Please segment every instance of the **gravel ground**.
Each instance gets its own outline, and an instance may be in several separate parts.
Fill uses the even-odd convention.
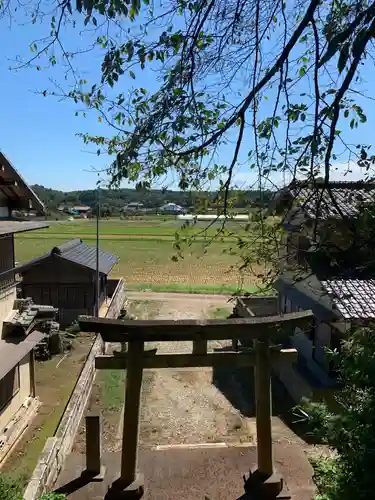
[[[212,369],[169,370],[145,371],[143,383],[140,435],[140,443],[141,447],[186,443],[193,444],[211,442],[252,442],[255,430],[253,421],[242,416],[228,401],[212,383]],[[228,307],[228,313],[232,306],[228,302],[228,297],[214,296],[173,295],[169,298],[169,294],[158,295],[159,305],[155,319],[195,319],[208,317],[209,312],[218,307]],[[192,342],[148,342],[148,347],[157,348],[159,353],[186,353],[192,351]],[[223,345],[216,342],[210,342],[209,350]],[[134,298],[139,302],[140,298],[138,293]],[[157,300],[153,294],[153,303]],[[147,301],[151,298],[147,295]]]

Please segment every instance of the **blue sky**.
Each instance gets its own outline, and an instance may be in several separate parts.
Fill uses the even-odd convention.
[[[53,88],[49,78],[64,82],[64,69],[58,65],[50,69],[38,71],[34,68],[27,68],[12,72],[8,68],[17,64],[9,59],[17,55],[27,58],[33,55],[29,49],[30,41],[47,33],[48,26],[29,25],[21,26],[14,25],[3,33],[4,46],[9,47],[8,51],[3,50],[0,59],[0,65],[2,77],[0,84],[2,100],[2,119],[0,124],[1,142],[1,149],[30,184],[38,183],[48,187],[65,190],[81,189],[95,187],[97,176],[85,170],[105,168],[109,158],[92,154],[93,148],[84,146],[82,139],[75,135],[80,132],[88,132],[94,134],[101,134],[105,126],[98,123],[97,117],[93,114],[85,118],[75,116],[75,112],[79,109],[73,102],[63,101],[51,96],[44,97],[34,93]],[[86,56],[84,69],[88,78],[97,75],[100,68],[100,60],[92,54],[90,58]],[[73,46],[79,47],[78,37],[70,37]]]
[[[57,65],[53,69],[38,71],[34,68],[10,72],[9,67],[16,64],[9,59],[21,54],[24,58],[32,56],[29,47],[31,41],[44,35],[48,29],[47,25],[31,24],[20,26],[14,22],[9,30],[7,21],[2,19],[2,27],[3,49],[0,58],[1,79],[0,86],[2,101],[0,131],[2,139],[0,148],[30,184],[36,183],[66,191],[77,189],[94,188],[97,175],[86,171],[93,168],[102,169],[109,163],[108,157],[93,154],[94,148],[84,146],[83,141],[75,135],[80,132],[88,132],[93,135],[106,133],[106,126],[99,123],[95,114],[89,114],[87,118],[76,117],[77,106],[70,102],[60,102],[56,97],[43,97],[34,93],[52,87],[49,78],[63,81],[64,69]],[[354,144],[360,139],[371,143],[375,122],[374,103],[367,103],[368,123],[356,131],[350,131],[350,138]],[[100,66],[100,54],[90,53],[80,59],[80,69],[86,72],[88,81],[97,77]],[[146,86],[156,86],[156,73],[149,70],[137,75],[136,82],[127,77],[122,80],[122,91],[131,85]],[[88,41],[87,37],[82,39],[77,29],[68,31],[65,37],[70,49],[74,50]],[[250,173],[245,165],[237,169],[236,180],[239,185],[245,186],[255,181],[256,177],[254,173]],[[232,149],[230,145],[222,151],[220,159],[222,163],[229,161]],[[369,65],[364,74],[370,81],[373,77],[373,67]],[[340,178],[344,170],[343,166],[338,165],[338,172],[333,177]],[[345,179],[357,179],[360,175],[357,170]],[[275,178],[275,183],[280,183],[282,179],[281,174]]]

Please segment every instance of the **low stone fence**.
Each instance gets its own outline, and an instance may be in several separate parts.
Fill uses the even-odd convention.
[[[107,290],[111,301],[106,314],[106,317],[116,319],[120,314],[120,312],[123,307],[126,298],[125,293],[126,293],[124,280],[122,279],[116,280],[112,279],[108,281]]]
[[[23,500],[36,500],[52,486],[55,482],[67,456],[71,451],[74,441],[77,432],[87,404],[91,389],[95,376],[95,357],[104,352],[104,344],[101,337],[98,335],[95,340],[66,407],[56,432],[54,436],[48,439],[41,454],[37,465],[23,495]],[[118,281],[114,291],[105,317],[113,318],[117,318],[125,298],[125,287],[122,279]]]

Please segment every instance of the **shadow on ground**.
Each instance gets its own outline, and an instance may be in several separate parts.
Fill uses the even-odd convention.
[[[220,368],[214,367],[212,382],[236,409],[240,411],[243,416],[250,418],[255,418],[256,414],[255,402],[254,367],[230,368]],[[272,415],[278,417],[297,435],[306,442],[310,444],[316,444],[316,441],[310,433],[307,424],[300,422],[294,410],[295,404],[282,383],[276,377],[272,377]]]

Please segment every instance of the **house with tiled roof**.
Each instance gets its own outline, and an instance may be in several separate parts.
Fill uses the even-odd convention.
[[[50,252],[17,267],[17,271],[22,278],[21,287],[23,297],[31,297],[33,301],[39,304],[55,306],[59,311],[59,323],[64,326],[71,324],[80,315],[95,315],[96,299],[96,268],[97,262],[96,247],[86,245],[81,239],[77,238],[54,247]],[[105,303],[109,295],[108,276],[119,259],[110,253],[99,249],[98,261],[99,265],[99,308]]]
[[[314,183],[296,182],[278,192],[274,200],[274,209],[281,218],[284,231],[280,255],[280,274],[273,286],[278,292],[280,312],[291,312],[310,308],[314,314],[314,323],[307,333],[297,329],[290,338],[290,344],[298,350],[298,370],[313,384],[329,388],[334,383],[335,373],[325,350],[339,348],[343,333],[352,326],[365,324],[375,319],[375,259],[371,258],[371,248],[375,248],[375,237],[372,244],[372,234],[364,229],[363,222],[365,217],[373,218],[375,201],[375,184],[363,182],[330,182],[327,187],[322,180]],[[368,238],[364,246],[364,236]],[[366,245],[370,251],[366,253]]]
[[[49,227],[46,222],[25,220],[15,217],[16,212],[34,212],[41,215],[44,211],[44,205],[4,154],[0,152],[0,466],[16,441],[22,433],[35,413],[39,404],[36,395],[34,353],[34,349],[45,336],[41,329],[38,306],[34,306],[32,310],[24,310],[20,312],[17,306],[17,289],[14,234]]]

